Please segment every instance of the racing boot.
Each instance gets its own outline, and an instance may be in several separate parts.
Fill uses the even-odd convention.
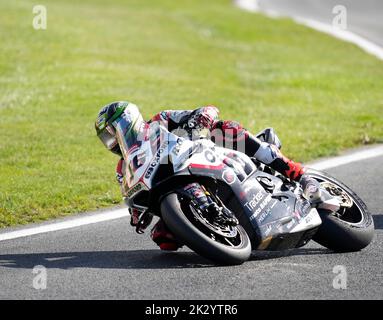
[[[182,245],[177,241],[175,237],[170,231],[165,224],[161,218],[154,226],[151,231],[151,239],[159,246],[161,250],[168,251],[175,251],[182,247]]]
[[[244,153],[250,157],[254,158],[263,163],[287,177],[295,181],[299,181],[304,172],[304,167],[299,163],[294,162],[282,154],[278,147],[279,143],[275,145],[262,141],[240,125],[238,122],[232,121],[217,121],[214,126],[214,130],[212,136],[212,140],[216,143],[226,148],[230,148]]]

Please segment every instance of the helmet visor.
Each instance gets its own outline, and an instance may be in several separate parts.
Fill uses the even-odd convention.
[[[102,132],[98,135],[100,139],[107,149],[110,150],[114,148],[117,144],[117,140],[115,135],[115,131],[112,127],[108,125]]]

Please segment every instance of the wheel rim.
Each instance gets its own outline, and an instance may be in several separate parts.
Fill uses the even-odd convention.
[[[333,196],[338,200],[341,205],[341,207],[347,208],[351,208],[353,206],[354,202],[349,194],[344,190],[338,186],[331,182],[326,181],[321,183],[320,182],[321,187],[325,189]]]
[[[357,226],[363,224],[365,218],[363,214],[363,211],[359,204],[355,201],[353,196],[350,192],[346,190],[341,186],[335,182],[330,180],[323,177],[314,175],[313,178],[319,181],[321,186],[333,196],[337,198],[341,205],[339,210],[335,212],[331,212],[331,216],[332,215],[346,223]]]
[[[243,242],[243,237],[237,226],[226,226],[220,225],[213,223],[206,218],[198,209],[194,207],[190,201],[185,200],[181,200],[181,204],[182,210],[189,221],[204,234],[214,241],[229,247],[235,248],[240,246]]]

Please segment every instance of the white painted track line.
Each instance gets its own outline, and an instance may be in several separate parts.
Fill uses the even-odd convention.
[[[373,148],[370,148],[349,154],[323,160],[309,164],[307,165],[310,167],[317,170],[324,170],[340,166],[354,162],[365,160],[376,157],[383,156],[383,144]]]
[[[83,217],[79,216],[69,220],[59,222],[55,222],[33,227],[28,227],[26,228],[8,232],[0,233],[0,241],[15,239],[44,233],[67,229],[78,227],[86,225],[108,221],[130,216],[129,212],[127,208],[123,208],[117,210],[105,211],[88,216]],[[368,159],[376,157],[383,156],[383,145],[378,145],[378,146],[340,156],[312,163],[306,165],[314,169],[321,170],[332,168],[354,162]]]
[[[129,212],[127,208],[126,208],[116,210],[106,211],[88,216],[83,217],[79,216],[75,218],[68,220],[59,222],[55,222],[46,224],[40,226],[32,227],[26,227],[28,228],[2,233],[0,233],[0,241],[10,240],[13,239],[30,236],[43,233],[73,228],[82,226],[121,218],[130,216]]]
[[[334,26],[310,19],[305,18],[298,16],[286,16],[291,18],[294,21],[299,24],[304,25],[316,30],[333,36],[344,41],[352,43],[358,46],[365,51],[369,53],[382,60],[383,60],[383,48],[372,42],[354,33],[347,30],[343,30]],[[260,9],[259,5],[257,0],[235,0],[235,4],[240,8],[250,12],[260,13],[272,18],[279,18],[284,16],[272,10],[264,10]]]

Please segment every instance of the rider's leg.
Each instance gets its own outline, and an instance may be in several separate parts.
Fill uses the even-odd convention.
[[[223,147],[230,148],[243,152],[249,156],[253,157],[289,178],[293,180],[299,181],[304,172],[304,167],[299,163],[294,162],[283,155],[279,149],[275,146],[260,140],[253,135],[247,130],[242,127],[238,122],[230,121],[218,121],[213,129],[219,129],[218,134],[212,134],[218,144],[223,143]],[[221,136],[224,141],[219,141]],[[220,137],[220,130],[222,133]]]
[[[313,194],[320,196],[319,191],[314,189],[313,184],[318,188],[318,185],[315,180],[304,175],[305,167],[300,163],[295,162],[285,156],[276,146],[262,141],[257,138],[247,130],[242,127],[238,122],[232,121],[218,121],[213,128],[213,140],[222,146],[243,152],[249,156],[254,157],[258,160],[287,177],[295,181],[300,181],[304,189],[307,187],[306,193]],[[311,193],[309,189],[314,190]],[[312,198],[311,198],[311,200],[317,200]]]

